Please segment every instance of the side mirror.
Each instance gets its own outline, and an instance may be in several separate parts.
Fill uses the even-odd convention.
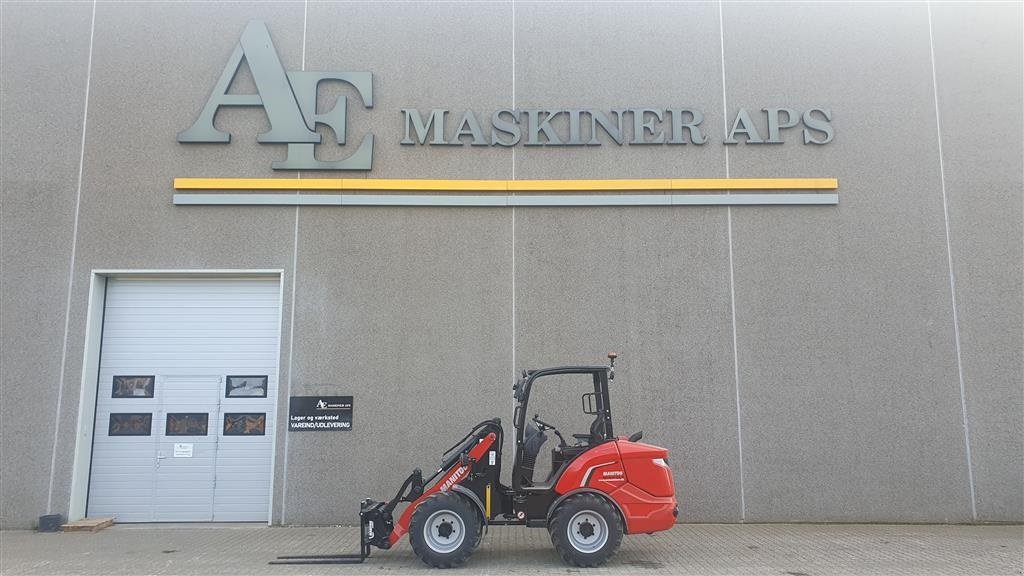
[[[586,393],[581,396],[581,400],[584,413],[590,415],[596,415],[597,411],[595,407],[596,402],[594,393]]]

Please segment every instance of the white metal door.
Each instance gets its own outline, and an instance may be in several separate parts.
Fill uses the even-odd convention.
[[[165,376],[158,381],[159,387],[160,411],[156,420],[161,424],[153,433],[160,439],[157,443],[154,514],[154,521],[212,521],[213,517],[218,437],[215,419],[222,377],[213,376]]]
[[[91,516],[114,516],[121,522],[172,521],[266,521],[270,504],[272,452],[279,349],[280,296],[278,278],[111,278],[107,282],[97,404],[87,513]]]

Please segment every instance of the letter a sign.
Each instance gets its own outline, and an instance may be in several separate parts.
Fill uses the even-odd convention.
[[[321,142],[321,136],[314,130],[317,123],[333,128],[338,146],[346,143],[347,97],[339,96],[331,110],[321,113],[316,111],[317,91],[321,81],[343,81],[354,87],[367,109],[373,107],[372,76],[371,72],[326,72],[284,71],[265,24],[261,21],[251,21],[245,29],[198,118],[190,128],[178,134],[178,141],[184,143],[229,143],[232,135],[214,127],[214,120],[218,110],[225,106],[263,107],[271,126],[270,131],[256,135],[259,143],[287,143],[287,158],[283,161],[274,161],[271,168],[283,170],[371,170],[374,135],[367,134],[352,155],[341,160],[321,161],[314,158],[314,145]],[[228,94],[229,89],[244,58],[249,67],[256,87],[257,94]]]

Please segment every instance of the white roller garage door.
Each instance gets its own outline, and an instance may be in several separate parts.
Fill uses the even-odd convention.
[[[121,522],[178,521],[267,521],[270,500],[279,346],[280,298],[278,278],[111,278],[107,282],[95,425],[87,514],[91,516],[114,516]]]

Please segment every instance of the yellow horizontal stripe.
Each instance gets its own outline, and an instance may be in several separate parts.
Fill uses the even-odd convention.
[[[732,189],[755,190],[778,189],[837,189],[839,180],[835,178],[728,178],[724,179],[671,179],[671,190],[721,190]]]
[[[617,179],[595,180],[437,180],[415,179],[364,179],[356,178],[334,179],[248,178],[174,178],[174,188],[180,190],[377,190],[404,191],[566,191],[681,190],[744,190],[837,189],[839,184],[837,178],[723,178],[701,179]]]
[[[508,181],[504,180],[436,180],[414,179],[345,179],[343,190],[384,190],[407,191],[508,191]]]
[[[508,181],[508,189],[512,191],[565,191],[642,190],[671,190],[671,179],[616,179],[614,180],[518,180]]]

